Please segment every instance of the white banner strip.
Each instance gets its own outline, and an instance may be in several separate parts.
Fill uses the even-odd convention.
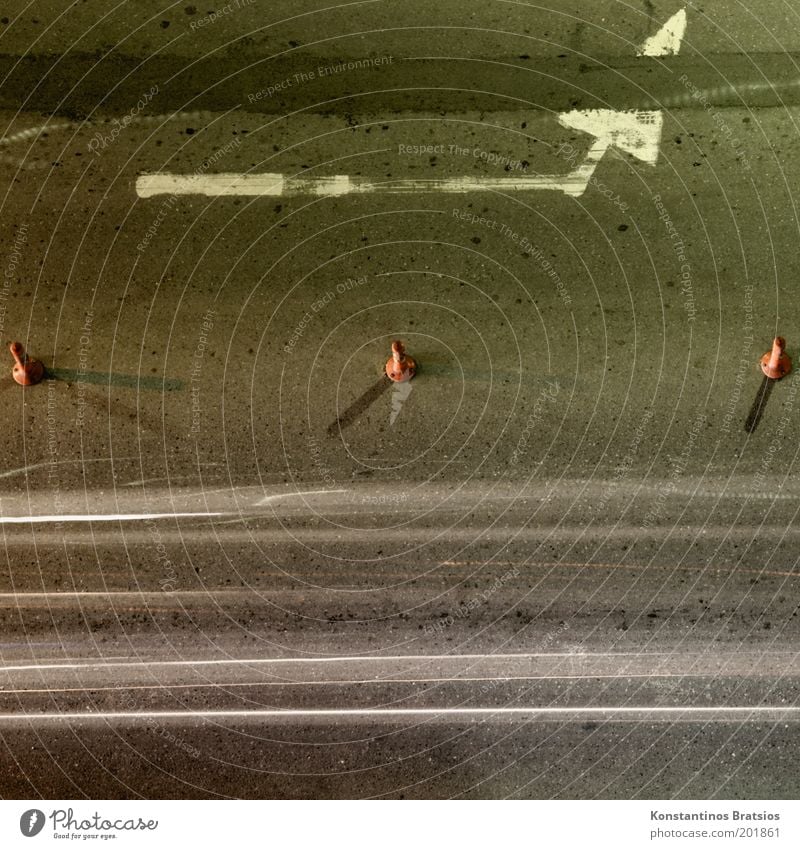
[[[402,809],[393,800],[364,805],[357,802],[227,801],[56,801],[0,801],[0,846],[30,848],[57,840],[102,842],[116,846],[164,847],[267,846],[315,847],[330,846],[398,848],[447,846],[465,849],[514,844],[537,847],[611,847],[615,849],[690,846],[727,847],[797,847],[800,836],[797,825],[800,803],[787,801],[526,801],[517,803],[404,801]]]

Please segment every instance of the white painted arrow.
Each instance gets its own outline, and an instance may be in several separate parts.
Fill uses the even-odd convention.
[[[610,147],[618,147],[651,164],[655,164],[658,154],[661,133],[662,117],[660,112],[636,110],[628,112],[609,110],[586,110],[562,113],[558,120],[563,126],[585,131],[595,136],[595,140],[580,165],[569,173],[552,175],[527,175],[507,177],[461,177],[441,179],[406,179],[375,182],[365,178],[337,175],[328,177],[288,176],[278,173],[253,173],[181,174],[165,173],[140,175],[135,183],[138,197],[147,198],[158,195],[249,196],[277,197],[290,195],[323,196],[337,196],[349,194],[466,193],[477,191],[495,191],[510,192],[536,190],[560,191],[569,196],[579,196],[583,194],[598,163]]]
[[[572,171],[565,174],[492,177],[462,177],[439,179],[409,179],[378,181],[346,175],[324,177],[292,176],[279,173],[247,173],[187,174],[161,173],[140,175],[136,182],[136,192],[141,199],[164,194],[175,196],[183,195],[276,197],[300,195],[321,197],[353,194],[466,193],[477,191],[511,192],[537,190],[562,191],[565,195],[577,197],[584,193],[597,166],[608,149],[616,147],[654,166],[659,154],[663,116],[660,111],[599,109],[595,110],[576,110],[559,114],[558,119],[562,126],[588,133],[595,139],[582,162]],[[686,28],[686,12],[682,10],[668,21],[657,34],[646,40],[636,53],[647,56],[670,55],[677,53]]]

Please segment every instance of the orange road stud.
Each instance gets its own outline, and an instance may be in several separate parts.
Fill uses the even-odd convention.
[[[40,361],[30,358],[24,349],[23,345],[19,342],[12,342],[9,347],[12,355],[15,361],[12,372],[14,380],[19,384],[25,386],[37,384],[44,378],[44,366]]]
[[[388,360],[385,370],[387,375],[392,381],[399,382],[405,382],[413,378],[416,372],[416,364],[415,360],[406,354],[403,344],[399,341],[392,342],[392,357]]]
[[[788,374],[791,370],[792,365],[790,357],[785,352],[785,347],[786,343],[784,337],[775,337],[771,350],[763,355],[760,361],[761,368],[766,377],[777,380]]]

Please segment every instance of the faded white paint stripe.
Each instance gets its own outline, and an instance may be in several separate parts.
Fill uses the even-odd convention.
[[[184,175],[161,173],[138,176],[136,183],[136,190],[139,197],[146,198],[162,194],[179,195],[232,196],[250,195],[255,196],[281,196],[284,191],[284,175],[274,173],[256,174],[245,174],[227,173],[196,175],[192,174]]]
[[[475,191],[493,191],[504,192],[538,190],[553,190],[577,197],[585,191],[592,172],[609,145],[604,139],[599,146],[595,145],[589,152],[584,164],[572,172],[562,175],[542,175],[507,177],[467,177],[421,180],[415,179],[374,182],[341,174],[327,178],[288,177],[278,174],[244,174],[226,173],[198,175],[164,174],[141,175],[136,182],[136,192],[141,199],[158,195],[245,196],[277,197],[287,195],[334,196],[349,194],[467,193]]]
[[[722,705],[718,706],[625,706],[525,707],[357,708],[220,710],[180,711],[174,710],[131,712],[110,711],[106,712],[36,713],[0,714],[0,722],[59,720],[80,721],[115,720],[178,719],[185,720],[205,718],[212,720],[217,719],[348,717],[426,717],[467,716],[542,716],[597,715],[707,715],[711,714],[747,716],[765,714],[787,718],[800,718],[800,707],[772,706],[738,706]]]
[[[149,599],[165,600],[171,598],[205,598],[213,600],[218,597],[238,597],[252,599],[255,592],[251,590],[225,589],[191,590],[171,590],[167,592],[160,590],[126,590],[70,591],[66,590],[33,592],[24,591],[18,592],[0,592],[0,602],[7,601],[19,602],[43,599],[52,600],[78,598],[116,598],[134,601],[145,601]]]
[[[654,659],[663,655],[656,653],[628,652],[610,652],[588,653],[567,652],[561,653],[545,652],[540,653],[478,654],[386,655],[360,656],[252,658],[234,658],[199,660],[152,661],[148,660],[136,661],[33,664],[9,666],[0,666],[0,672],[32,671],[58,669],[101,669],[123,667],[154,667],[234,665],[336,663],[367,662],[419,662],[465,660],[512,660],[534,658],[570,658],[575,659],[598,658],[638,658],[644,656]]]
[[[2,472],[0,472],[0,478],[7,478],[25,474],[39,469],[46,468],[57,465],[82,465],[87,463],[106,462],[111,463],[132,460],[140,460],[139,456],[112,457],[96,457],[78,458],[54,461],[48,461],[40,463],[32,464]]]
[[[216,512],[174,512],[176,513],[87,514],[63,514],[16,516],[6,516],[0,517],[0,524],[34,524],[68,522],[72,523],[79,522],[145,521],[178,518],[198,518],[223,516],[229,514]]]
[[[262,499],[256,502],[255,506],[266,506],[274,502],[294,497],[302,497],[319,495],[338,494],[344,494],[348,491],[344,489],[337,489],[335,490],[324,490],[304,491],[278,494],[266,496]]]

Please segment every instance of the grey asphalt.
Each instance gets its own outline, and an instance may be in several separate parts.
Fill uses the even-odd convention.
[[[1,378],[0,515],[6,557],[0,569],[0,795],[6,798],[237,797],[793,798],[797,791],[798,522],[796,377],[765,384],[757,362],[778,332],[797,357],[797,22],[782,2],[760,4],[758,15],[729,2],[689,8],[686,41],[678,57],[636,57],[635,48],[679,8],[673,4],[526,7],[515,4],[365,4],[325,12],[319,4],[270,4],[268,19],[255,3],[209,20],[210,10],[143,2],[100,19],[46,2],[4,22],[0,39],[1,341],[21,340],[48,370],[43,384],[23,389]],[[588,154],[593,139],[558,122],[565,111],[597,109],[662,111],[664,121],[656,164],[616,146],[606,152],[578,198],[556,190],[275,197],[136,196],[140,174],[280,173],[302,178],[345,174],[371,181],[566,174]],[[395,337],[419,360],[419,373],[404,390],[381,375]]]

